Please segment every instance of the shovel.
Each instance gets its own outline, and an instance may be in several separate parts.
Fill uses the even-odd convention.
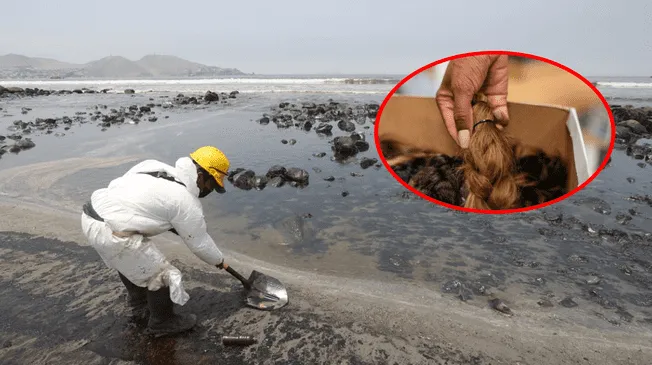
[[[228,272],[242,282],[243,285],[247,291],[245,302],[248,306],[261,310],[272,310],[281,308],[288,303],[288,298],[287,291],[283,284],[278,280],[272,277],[263,274],[255,270],[251,273],[249,279],[246,279],[231,267],[225,263],[221,266]]]

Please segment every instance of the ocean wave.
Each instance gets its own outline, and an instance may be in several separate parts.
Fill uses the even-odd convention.
[[[652,82],[650,83],[636,82],[597,82],[597,86],[616,88],[652,88]]]
[[[307,85],[340,84],[392,84],[397,83],[401,80],[390,78],[220,78],[216,79],[169,79],[151,80],[145,79],[123,80],[76,80],[72,79],[66,80],[8,80],[0,81],[0,83],[16,86],[43,85],[209,85],[232,84],[257,84],[280,85],[296,84]]]
[[[281,94],[353,94],[384,95],[388,93],[388,91],[378,90],[364,90],[342,89],[337,89],[317,90],[311,89],[307,90],[305,89],[239,89],[238,92],[244,94],[272,94],[276,93]],[[139,94],[148,93],[153,93],[168,94],[172,93],[191,94],[202,94],[205,90],[193,89],[182,89],[184,90],[176,89],[171,90],[159,89],[134,89],[135,92]],[[121,90],[107,90],[106,94],[122,94],[125,92]]]

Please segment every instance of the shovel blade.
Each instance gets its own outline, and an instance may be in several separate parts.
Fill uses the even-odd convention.
[[[271,310],[278,309],[288,304],[288,298],[287,291],[284,285],[278,280],[254,270],[247,281],[251,284],[251,290],[247,293],[246,304],[254,308],[262,310]]]

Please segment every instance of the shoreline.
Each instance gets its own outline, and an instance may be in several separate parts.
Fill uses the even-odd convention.
[[[382,283],[338,278],[298,271],[271,265],[226,251],[233,265],[246,272],[254,267],[279,279],[287,285],[290,296],[290,304],[285,312],[323,312],[345,328],[363,327],[374,333],[381,333],[389,342],[402,341],[403,347],[417,352],[408,355],[396,348],[390,358],[412,361],[407,364],[429,363],[429,359],[417,356],[418,348],[427,342],[448,349],[452,353],[461,352],[463,357],[456,360],[445,354],[441,359],[457,365],[474,358],[475,363],[567,364],[588,361],[593,364],[643,364],[643,360],[652,356],[652,333],[633,327],[606,329],[587,329],[574,324],[560,322],[556,314],[535,313],[515,309],[516,316],[507,317],[489,308],[477,309],[416,285],[387,286]],[[75,229],[77,221],[71,217],[30,204],[0,202],[0,208],[12,217],[0,223],[0,231],[25,232],[32,235],[56,238],[83,247],[93,255],[91,249],[78,243],[82,234]],[[162,246],[166,256],[173,252],[172,260],[179,263],[190,290],[204,284],[193,279],[205,275],[224,285],[233,286],[233,280],[220,272],[212,277],[217,270],[209,270],[189,253],[175,248],[175,244]],[[16,264],[7,262],[0,265],[0,277],[7,281],[11,270],[22,271]],[[118,279],[112,279],[112,296],[124,294]],[[38,215],[46,228],[37,228],[31,220]],[[379,343],[359,347],[353,344],[345,346],[360,350],[367,347],[383,346]],[[123,302],[111,300],[113,309],[120,311]],[[239,320],[245,321],[248,315],[235,315],[236,328]],[[102,271],[107,271],[98,258],[94,265]],[[55,287],[45,286],[42,291],[58,291]],[[313,358],[317,363],[335,358]],[[275,316],[275,314],[255,314],[259,317]],[[199,298],[191,293],[190,303]],[[0,359],[8,350],[0,350]],[[0,339],[9,336],[0,332]],[[48,277],[47,273],[40,272],[41,277]],[[82,290],[76,294],[86,296]],[[202,328],[195,333],[201,336]],[[200,323],[210,318],[200,318]],[[6,240],[6,232],[0,234]]]

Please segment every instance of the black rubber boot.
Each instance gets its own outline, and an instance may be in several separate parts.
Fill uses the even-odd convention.
[[[147,298],[150,314],[148,325],[146,333],[158,336],[181,333],[192,329],[196,324],[196,316],[193,314],[179,315],[174,313],[173,307],[173,303],[170,298],[170,292],[169,287],[165,287],[157,291],[147,291]]]
[[[131,309],[134,316],[141,318],[146,318],[147,314],[147,288],[140,287],[136,285],[131,282],[123,275],[119,273],[120,278],[127,290],[128,294],[128,305]]]

